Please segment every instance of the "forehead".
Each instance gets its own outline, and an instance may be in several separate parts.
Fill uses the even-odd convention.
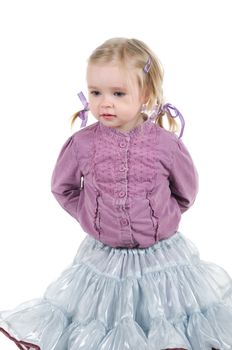
[[[129,70],[122,66],[122,65],[110,63],[104,64],[100,64],[90,63],[87,68],[87,80],[88,86],[103,87],[117,87],[128,88],[138,86],[137,78],[136,74],[135,69]]]

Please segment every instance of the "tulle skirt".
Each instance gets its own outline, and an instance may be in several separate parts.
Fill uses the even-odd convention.
[[[0,330],[15,343],[17,348],[25,350],[133,350],[158,350],[172,348],[181,348],[191,350],[232,349],[232,280],[225,270],[215,264],[200,260],[196,246],[180,232],[176,232],[173,236],[150,247],[141,249],[112,248],[87,235],[80,246],[72,264],[64,270],[58,279],[49,285],[43,297],[25,302],[12,311],[0,312]]]

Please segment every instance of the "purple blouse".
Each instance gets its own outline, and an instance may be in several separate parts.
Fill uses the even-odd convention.
[[[52,176],[52,193],[63,208],[78,221],[84,231],[95,238],[112,247],[143,248],[151,246],[158,241],[169,237],[177,231],[181,216],[194,202],[198,191],[198,175],[190,154],[181,140],[177,136],[154,123],[151,119],[147,119],[144,123],[135,127],[129,131],[124,132],[97,122],[78,131],[68,138],[60,152]]]

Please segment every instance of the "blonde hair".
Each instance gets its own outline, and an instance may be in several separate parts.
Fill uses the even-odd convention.
[[[162,87],[163,81],[163,69],[159,60],[149,47],[143,42],[137,39],[119,38],[113,38],[106,41],[95,49],[90,56],[88,60],[88,64],[102,64],[111,63],[112,61],[121,63],[128,68],[136,68],[138,73],[137,75],[139,87],[143,95],[146,96],[147,104],[146,102],[147,111],[151,111],[155,105],[158,111],[159,111],[157,116],[154,122],[164,128],[164,123],[163,116],[166,115],[170,131],[175,132],[177,131],[177,123],[168,112],[164,112],[161,107],[164,103],[163,91]],[[73,125],[80,112],[80,111],[71,116],[71,125]],[[144,72],[144,68],[148,62],[149,59],[149,68],[148,72]]]

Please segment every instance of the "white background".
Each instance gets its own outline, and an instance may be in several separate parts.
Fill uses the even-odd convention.
[[[79,245],[85,236],[78,223],[61,208],[50,193],[50,180],[52,171],[61,146],[74,131],[79,130],[80,120],[71,131],[70,116],[82,106],[76,95],[80,90],[85,91],[85,76],[86,60],[93,49],[107,39],[116,36],[134,37],[145,41],[156,53],[162,62],[165,70],[164,90],[166,99],[177,106],[185,117],[186,127],[183,140],[191,153],[199,173],[200,181],[199,194],[193,207],[183,215],[180,229],[198,248],[202,259],[216,263],[232,275],[231,254],[232,231],[231,218],[231,180],[232,176],[231,163],[232,140],[231,135],[231,86],[232,70],[231,35],[232,29],[230,1],[171,1],[124,1],[99,0],[95,1],[57,1],[9,0],[1,1],[0,10],[1,53],[0,74],[0,158],[1,162],[0,179],[1,196],[0,202],[0,310],[12,308],[23,301],[41,296],[47,287],[72,261]],[[88,125],[96,121],[90,117]]]

